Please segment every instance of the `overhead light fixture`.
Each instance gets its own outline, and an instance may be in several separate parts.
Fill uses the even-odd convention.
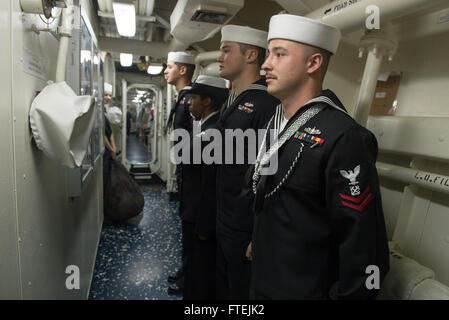
[[[132,65],[133,59],[133,55],[131,54],[124,53],[120,53],[120,62],[121,66],[126,67],[130,67]]]
[[[125,2],[113,2],[113,10],[118,32],[121,36],[128,37],[134,37],[136,32],[136,12],[135,7],[133,3]]]
[[[160,64],[153,64],[149,66],[147,70],[148,74],[155,75],[157,75],[161,73],[163,69],[163,66]]]

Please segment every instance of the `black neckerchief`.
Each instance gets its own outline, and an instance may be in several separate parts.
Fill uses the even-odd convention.
[[[318,96],[310,100],[295,113],[289,120],[282,132],[278,132],[280,121],[279,121],[283,116],[282,105],[279,105],[277,110],[270,121],[267,127],[267,134],[269,134],[269,129],[274,129],[277,136],[281,136],[296,120],[300,116],[311,107],[320,104],[337,109],[338,110],[347,114],[346,110],[341,102],[331,90],[323,90]],[[253,209],[257,216],[262,209],[266,195],[266,185],[268,176],[262,174],[257,184],[257,190],[255,196]],[[251,181],[255,167],[255,163],[248,172],[246,177],[248,182]],[[267,143],[269,149],[269,140],[268,138]]]
[[[182,99],[188,92],[190,89],[191,84],[189,84],[189,85],[183,88],[179,93],[178,97],[173,106],[168,117],[167,123],[165,129],[165,133],[169,133],[168,132],[172,125],[173,124],[174,116],[179,105],[179,103]]]
[[[224,125],[226,120],[233,112],[238,106],[246,96],[246,95],[252,91],[258,90],[266,92],[267,88],[266,82],[264,78],[260,78],[262,79],[257,80],[235,98],[231,104],[228,103],[229,99],[231,99],[235,96],[231,94],[228,98],[228,99],[225,103],[226,109],[222,111],[222,112],[218,121],[217,124],[219,128],[224,129]]]

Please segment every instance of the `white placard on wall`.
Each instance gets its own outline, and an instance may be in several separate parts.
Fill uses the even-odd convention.
[[[23,49],[23,70],[24,72],[39,78],[45,81],[48,79],[48,59],[32,51],[25,47]]]

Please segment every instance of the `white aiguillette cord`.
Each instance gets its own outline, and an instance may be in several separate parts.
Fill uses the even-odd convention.
[[[278,133],[279,127],[279,121],[281,114],[283,117],[283,112],[281,113],[279,109],[282,109],[282,104],[277,107],[278,108],[274,116],[270,120],[267,127],[267,132],[266,132],[257,157],[253,177],[253,191],[255,195],[257,184],[260,178],[260,173],[261,167],[267,164],[271,158],[287,140],[289,140],[297,130],[317,114],[326,106],[322,105],[319,105],[311,107],[295,120],[293,124],[286,129],[280,139],[276,139],[267,152],[262,152],[266,147],[266,141],[270,126],[274,118],[275,120],[275,132]],[[285,182],[292,169],[290,168],[281,183]],[[295,165],[303,149],[301,148],[293,164]],[[272,195],[277,190],[279,189],[280,185],[279,185],[269,194]]]

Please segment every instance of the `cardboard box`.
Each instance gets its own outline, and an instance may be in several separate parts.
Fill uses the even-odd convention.
[[[400,75],[390,75],[386,81],[377,81],[377,84],[370,111],[370,115],[380,116],[393,115],[395,110],[396,104],[395,102],[399,86],[400,80]]]

